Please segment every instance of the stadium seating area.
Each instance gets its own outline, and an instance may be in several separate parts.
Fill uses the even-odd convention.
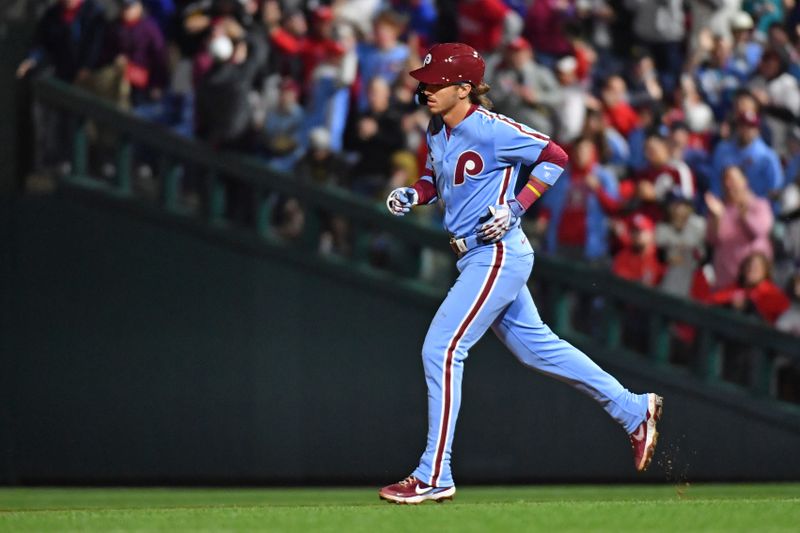
[[[549,134],[570,152],[570,166],[552,191],[527,216],[528,232],[545,252],[607,266],[620,276],[712,305],[726,306],[757,317],[785,331],[800,334],[800,36],[800,7],[792,0],[688,0],[521,0],[409,1],[337,0],[330,2],[290,0],[59,0],[42,13],[29,57],[19,65],[19,78],[48,73],[87,89],[137,115],[208,143],[214,149],[244,152],[297,179],[345,188],[358,195],[381,201],[389,189],[414,182],[424,157],[428,112],[414,104],[415,81],[407,75],[434,42],[467,41],[485,56],[494,109]],[[329,219],[319,248],[327,253],[347,255],[353,250],[347,220]],[[281,198],[275,224],[289,240],[302,232],[303,206],[289,198]],[[60,164],[58,117],[38,116],[51,125],[42,164]],[[142,180],[152,173],[144,156],[138,171]],[[431,225],[439,223],[435,210],[427,210]]]

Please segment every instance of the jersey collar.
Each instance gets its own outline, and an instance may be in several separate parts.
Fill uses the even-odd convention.
[[[457,127],[467,119],[471,115],[478,109],[478,105],[474,104],[471,104],[470,108],[460,123],[455,127]],[[444,127],[447,139],[449,139],[452,130],[446,123]]]

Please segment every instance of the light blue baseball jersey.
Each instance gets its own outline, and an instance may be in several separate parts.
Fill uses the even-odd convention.
[[[549,137],[500,114],[488,111],[481,106],[473,106],[468,116],[451,130],[445,126],[441,118],[436,116],[432,119],[427,132],[428,154],[426,169],[421,179],[432,182],[436,187],[438,195],[445,205],[444,227],[449,233],[458,237],[464,237],[473,234],[480,218],[486,214],[488,206],[502,205],[515,196],[515,184],[522,168],[528,168],[536,162],[549,141]],[[562,169],[555,167],[552,173],[544,172],[538,177],[549,185],[553,185]]]
[[[461,401],[461,387],[464,365],[471,348],[490,327],[512,353],[528,367],[568,383],[593,398],[630,434],[645,420],[648,402],[647,394],[634,394],[598,366],[585,354],[556,335],[542,322],[527,286],[534,260],[532,248],[519,227],[514,227],[498,242],[473,248],[458,258],[459,276],[431,322],[422,350],[422,357],[428,391],[428,434],[425,448],[413,476],[436,488],[454,486],[450,462],[455,428]],[[429,156],[423,180],[434,183],[438,194],[445,204],[445,228],[460,238],[472,234],[489,206],[504,204],[515,195],[514,187],[521,170],[534,164],[549,141],[548,137],[503,116],[475,106],[470,114],[448,133],[440,117],[433,117],[428,133]],[[562,171],[554,164],[543,162],[536,166],[535,177],[552,185]]]

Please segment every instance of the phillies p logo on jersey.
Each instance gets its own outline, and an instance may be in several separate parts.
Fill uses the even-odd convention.
[[[454,185],[458,186],[464,183],[467,175],[472,177],[476,176],[482,172],[484,168],[484,162],[481,156],[477,152],[470,150],[462,152],[457,161],[457,162],[454,174]]]

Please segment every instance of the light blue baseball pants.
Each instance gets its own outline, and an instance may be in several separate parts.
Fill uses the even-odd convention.
[[[542,321],[526,284],[533,267],[533,251],[524,234],[518,227],[508,233],[501,242],[472,249],[459,259],[457,266],[460,274],[436,314],[430,326],[423,346],[422,355],[428,390],[428,411],[429,423],[426,449],[413,475],[429,485],[445,487],[454,485],[450,465],[452,442],[461,399],[461,387],[464,363],[470,349],[491,326],[500,339],[524,365],[568,383],[592,397],[630,434],[646,418],[647,396],[633,394],[579,350],[557,336]]]

